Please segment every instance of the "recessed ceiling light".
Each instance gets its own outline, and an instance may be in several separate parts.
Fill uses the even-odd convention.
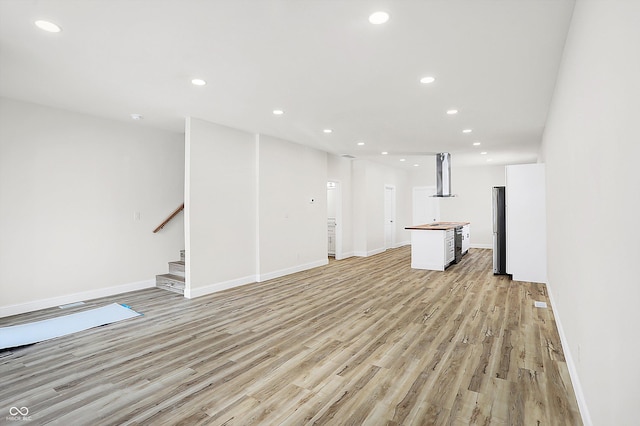
[[[364,146],[365,144],[365,142],[358,142],[357,145],[360,146]]]
[[[191,83],[194,85],[199,86],[203,86],[207,84],[205,80],[197,78],[193,79],[192,78]]]
[[[486,155],[487,153],[488,152],[484,151],[479,154],[483,155]]]
[[[35,25],[39,28],[45,31],[55,33],[61,32],[61,27],[51,22],[43,20],[37,20],[36,22],[35,20]]]
[[[446,111],[446,113],[449,115],[454,115],[458,113],[458,110],[456,109],[451,109]]]
[[[414,167],[419,167],[419,164],[413,164]]]
[[[490,162],[493,160],[490,158],[485,161]]]
[[[387,151],[383,151],[382,153],[381,151],[381,155],[386,155],[389,153]]]
[[[420,83],[425,84],[429,84],[434,82],[435,80],[435,78],[430,76],[425,76],[420,79]]]
[[[403,158],[402,158],[398,161],[404,162],[407,160]]]
[[[144,117],[140,114],[130,114],[131,119],[138,121],[143,119]]]
[[[477,141],[472,144],[475,146],[477,146],[482,145],[480,144],[482,143]]]
[[[273,114],[276,115],[283,115],[284,113],[284,111],[279,109],[275,109],[274,111],[273,109]]]
[[[383,11],[379,11],[374,13],[369,16],[369,21],[371,24],[378,25],[386,23],[389,19],[389,14]]]
[[[467,134],[472,132],[472,129],[465,129],[461,131],[463,132],[461,133],[465,133]]]
[[[324,129],[323,132],[327,134],[328,134],[332,133],[332,129]]]

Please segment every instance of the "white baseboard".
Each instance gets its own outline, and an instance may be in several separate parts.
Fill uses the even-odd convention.
[[[493,249],[493,245],[491,244],[473,244],[473,243],[469,245],[471,246],[469,247],[473,248],[488,249]]]
[[[382,253],[387,250],[384,248],[378,248],[373,250],[365,251],[355,251],[351,253],[351,256],[362,257],[367,257]],[[411,245],[411,241],[405,241],[403,242],[399,242],[395,244],[394,244],[392,248],[398,248],[404,246]],[[343,258],[345,257],[347,256],[343,256]]]
[[[556,324],[560,338],[563,351],[576,398],[584,426],[589,426],[593,425],[588,408],[575,363],[572,356],[566,336],[564,332],[559,312],[556,304],[554,300],[553,294],[548,283],[546,283],[547,291],[553,311]]]
[[[150,279],[121,285],[76,293],[50,298],[31,301],[19,304],[0,307],[0,317],[3,317],[20,314],[77,302],[90,300],[143,289],[150,288],[155,286],[155,279]]]
[[[195,288],[185,287],[185,297],[190,299],[199,297],[232,288],[252,283],[266,281],[270,279],[278,278],[283,276],[321,266],[328,264],[328,258],[323,258],[323,259],[289,268],[258,275],[252,275],[235,279]]]
[[[266,281],[272,279],[278,278],[284,276],[294,273],[303,271],[328,264],[328,258],[325,258],[312,262],[296,266],[262,274],[258,274],[257,281],[259,282]]]
[[[382,247],[383,248],[379,248],[367,251],[366,254],[367,257],[370,256],[376,255],[384,252],[385,250],[386,252],[386,248]]]
[[[377,248],[379,249],[375,249],[367,251],[354,251],[354,256],[361,257],[367,257],[382,253],[385,251],[385,248]]]
[[[447,268],[444,268],[442,264],[433,264],[425,262],[421,262],[415,263],[411,262],[411,268],[414,269],[426,270],[435,271],[443,271]]]
[[[355,256],[354,252],[347,252],[345,253],[341,253],[343,254],[339,257],[336,256],[335,259],[338,260],[342,260],[351,257]]]
[[[248,284],[255,283],[257,280],[255,275],[251,275],[244,277],[235,279],[217,283],[211,284],[193,289],[186,285],[185,287],[184,297],[190,299],[199,297],[232,288]]]

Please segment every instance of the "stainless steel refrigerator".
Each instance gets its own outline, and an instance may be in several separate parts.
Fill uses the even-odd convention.
[[[505,188],[504,186],[499,186],[497,187],[493,187],[493,240],[493,271],[494,275],[502,275],[507,274],[506,267],[506,223]]]

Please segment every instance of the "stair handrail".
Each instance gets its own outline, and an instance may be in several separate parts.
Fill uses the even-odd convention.
[[[158,232],[181,211],[184,209],[184,203],[183,203],[174,211],[157,227],[153,230],[153,234]]]

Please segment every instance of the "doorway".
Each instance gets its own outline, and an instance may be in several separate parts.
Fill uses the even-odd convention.
[[[339,181],[329,181],[327,184],[327,252],[329,257],[333,257],[337,260],[342,259],[342,205],[341,186]]]
[[[395,243],[396,217],[396,188],[392,185],[385,185],[384,192],[384,249],[393,248]]]

